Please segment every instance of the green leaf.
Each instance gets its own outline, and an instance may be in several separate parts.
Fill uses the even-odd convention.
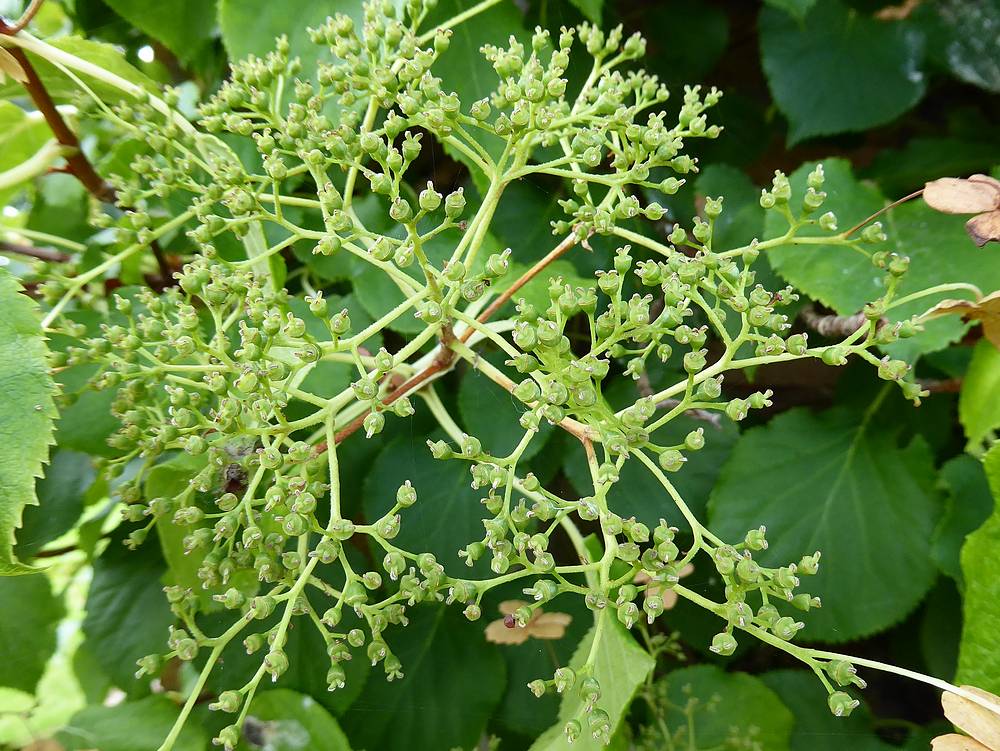
[[[602,695],[598,704],[610,717],[613,735],[621,723],[637,689],[656,663],[607,609],[598,612],[597,618],[604,618],[592,674],[599,682]],[[565,723],[576,716],[581,709],[581,700],[576,690],[565,693],[560,708],[559,721],[545,732],[531,747],[531,751],[597,751],[603,748],[602,744],[585,731],[574,744],[569,744],[563,731]],[[591,652],[597,628],[596,622],[574,653],[570,666],[578,670],[585,664]]]
[[[21,526],[24,507],[38,503],[35,493],[35,479],[42,475],[43,466],[48,460],[56,411],[53,395],[55,388],[47,362],[47,348],[38,317],[36,303],[21,293],[21,284],[4,269],[0,269],[0,357],[0,436],[0,532],[0,574],[5,575],[28,572],[29,568],[18,562],[14,554],[15,532]]]
[[[794,717],[794,726],[788,748],[792,751],[843,751],[847,743],[852,751],[890,751],[896,747],[883,742],[875,733],[872,718],[866,706],[857,707],[849,717],[839,718],[830,713],[827,703],[827,692],[814,674],[808,671],[785,669],[768,672],[760,676],[760,680],[778,696]],[[727,707],[724,703],[719,709],[724,715],[727,711]]]
[[[80,517],[84,507],[84,496],[94,482],[96,476],[91,459],[88,455],[66,450],[58,450],[53,453],[51,462],[43,478],[39,479],[36,485],[36,492],[40,505],[25,508],[21,528],[17,533],[16,556],[26,559],[32,557],[45,545],[68,531]]]
[[[5,615],[0,621],[0,685],[33,693],[49,659],[56,649],[56,628],[63,615],[63,603],[53,594],[51,583],[45,574],[33,574],[24,576],[0,578],[0,609]]]
[[[468,542],[483,538],[482,520],[485,513],[479,501],[479,494],[472,490],[468,463],[457,460],[435,460],[420,436],[402,435],[393,440],[383,448],[366,480],[363,507],[366,518],[375,521],[395,505],[397,489],[408,479],[417,491],[417,503],[403,511],[400,531],[393,543],[404,549],[417,549],[433,553],[441,564],[449,571],[462,570],[457,551]]]
[[[482,623],[469,623],[457,607],[424,605],[408,610],[409,626],[385,632],[386,643],[402,662],[403,679],[389,683],[380,676],[372,676],[355,705],[360,708],[376,708],[380,715],[391,718],[391,722],[374,722],[369,711],[349,712],[341,721],[353,747],[391,751],[408,751],[412,749],[434,749],[469,748],[475,745],[500,701],[505,684],[504,663],[496,646],[485,642]]]
[[[941,571],[961,584],[962,580],[960,553],[968,534],[980,527],[990,515],[993,509],[993,502],[986,476],[981,462],[966,453],[951,459],[942,466],[940,472],[942,484],[947,492],[945,509],[934,532],[932,555]]]
[[[300,57],[305,75],[311,75],[325,48],[311,41],[306,28],[321,26],[327,18],[339,12],[346,13],[357,21],[362,17],[360,4],[338,0],[306,0],[296,4],[294,23],[290,23],[289,10],[286,6],[266,0],[219,0],[219,21],[223,42],[230,59],[235,62],[252,54],[261,57],[275,49],[275,39],[283,34],[288,36],[291,56]],[[327,51],[323,59],[330,58]]]
[[[298,751],[302,749],[322,749],[326,751],[351,751],[347,739],[336,720],[319,704],[309,696],[285,689],[276,689],[256,694],[250,707],[248,720],[261,722],[259,733],[264,742],[252,745],[241,745],[240,749],[265,747],[270,751]]]
[[[87,749],[99,749],[103,751],[157,751],[170,731],[179,714],[179,706],[164,695],[147,696],[137,701],[123,703],[112,706],[89,705],[73,716],[68,724],[57,736],[57,740],[66,751],[83,751]],[[210,747],[205,733],[195,722],[188,722],[172,747],[173,751],[205,751]]]
[[[601,24],[604,2],[604,0],[570,0],[570,3],[580,11],[584,15],[586,19],[597,25]]]
[[[117,686],[131,695],[144,693],[149,680],[135,678],[135,660],[149,654],[167,652],[168,627],[175,621],[163,593],[161,578],[167,569],[154,540],[150,540],[136,551],[129,551],[123,544],[124,530],[113,535],[106,550],[93,564],[94,572],[86,603],[86,614],[82,626],[86,644],[102,668]]]
[[[153,93],[157,93],[161,89],[157,83],[128,63],[120,49],[110,44],[74,36],[66,36],[45,41],[49,45],[95,65]],[[80,85],[51,63],[32,53],[27,53],[49,95],[58,101],[71,99],[81,94]],[[113,103],[123,98],[131,98],[130,95],[115,87],[84,73],[75,72],[77,76],[99,97],[107,103]],[[0,90],[0,96],[6,96],[17,90],[10,86],[2,86]]]
[[[641,28],[647,39],[647,53],[643,60],[643,67],[658,75],[672,91],[693,82],[705,80],[725,51],[730,38],[729,17],[720,6],[695,0],[672,0],[668,3],[655,3],[643,10]],[[697,33],[683,33],[676,23],[682,17],[686,28],[697,29]],[[717,123],[714,112],[708,116]]]
[[[823,609],[807,614],[804,638],[835,642],[866,636],[897,623],[917,605],[932,583],[937,571],[929,555],[931,537],[939,510],[932,456],[920,437],[904,448],[898,446],[897,431],[873,418],[879,399],[865,414],[843,407],[816,414],[800,408],[779,415],[766,425],[745,432],[724,467],[709,502],[710,527],[725,540],[740,541],[749,529],[766,524],[770,548],[759,557],[764,565],[785,565],[820,549],[823,557],[819,575],[803,579],[802,590],[822,597]]]
[[[785,11],[797,19],[803,20],[815,4],[817,0],[765,0],[765,3],[770,6]]]
[[[867,246],[873,250],[887,249],[911,258],[910,268],[897,287],[897,298],[947,282],[968,282],[989,290],[1000,288],[1000,264],[983,263],[983,253],[967,237],[962,226],[964,219],[933,211],[921,201],[911,201],[894,209],[883,218],[889,241],[881,246]],[[768,260],[779,275],[803,292],[842,315],[856,314],[868,302],[883,294],[885,273],[874,266],[866,256],[845,246],[820,245],[778,247],[767,252]],[[822,160],[826,176],[824,187],[828,197],[821,211],[834,210],[840,227],[847,229],[886,205],[885,199],[874,186],[855,180],[848,161],[840,159]],[[906,358],[943,348],[962,335],[966,326],[952,316],[928,321],[925,332],[887,348],[894,356]],[[945,297],[954,297],[956,293],[939,293],[921,298],[891,310],[888,317],[894,322],[922,313]],[[806,178],[817,163],[810,162],[799,167],[790,177],[795,195],[802,196],[806,188]],[[777,214],[769,212],[765,220],[766,234],[770,238],[784,233],[787,226]],[[806,228],[802,235],[819,234]]]
[[[4,172],[23,163],[33,156],[53,137],[45,121],[38,114],[30,116],[18,106],[3,99],[0,103],[0,172]],[[23,189],[24,185],[16,185],[0,189],[0,204],[7,205]]]
[[[970,448],[978,446],[1000,426],[1000,351],[987,340],[983,338],[973,350],[973,356],[963,380],[959,398],[959,419],[963,427]]]
[[[214,605],[210,592],[204,589],[197,573],[205,555],[193,550],[190,554],[184,551],[183,538],[194,530],[194,525],[186,526],[175,524],[169,519],[162,519],[155,526],[156,532],[167,567],[163,583],[184,587],[196,593],[202,612],[211,609]],[[191,478],[204,467],[207,459],[205,455],[194,457],[187,454],[179,455],[152,468],[145,477],[145,498],[173,498],[188,488]]]
[[[507,456],[513,451],[525,434],[518,421],[527,408],[511,394],[475,369],[470,369],[462,379],[458,393],[458,408],[467,432],[481,440],[485,451],[497,457]],[[543,420],[538,431],[520,456],[522,460],[527,461],[536,455],[542,448],[554,429],[552,425]]]
[[[149,3],[142,0],[106,0],[107,4],[130,23],[146,34],[161,42],[182,61],[192,61],[212,39],[216,18],[216,0],[161,0],[155,3]]]
[[[947,32],[946,58],[953,75],[966,82],[995,93],[1000,93],[1000,38],[994,33],[984,33],[985,29],[996,29],[1000,23],[1000,4],[993,0],[941,0],[935,7]]]
[[[815,4],[802,21],[781,10],[764,8],[760,17],[760,38],[762,63],[775,103],[789,121],[789,142],[793,144],[811,137],[864,130],[891,121],[914,106],[924,94],[925,82],[921,66],[923,55],[922,38],[903,24],[875,20],[851,9],[838,0],[826,0]]]
[[[972,684],[993,693],[1000,693],[1000,652],[996,648],[997,625],[1000,621],[1000,444],[996,444],[985,456],[983,462],[990,488],[997,505],[989,519],[977,530],[969,535],[962,549],[961,560],[965,584],[962,639],[960,644],[957,683]]]
[[[530,639],[520,645],[503,645],[500,650],[506,664],[507,684],[503,699],[493,718],[501,738],[514,733],[529,739],[536,738],[557,721],[561,696],[551,691],[540,697],[535,697],[526,686],[534,679],[549,679],[558,666],[569,664],[578,646],[593,625],[593,614],[579,597],[568,596],[559,598],[544,608],[548,612],[564,612],[573,618],[561,639],[545,641]],[[522,583],[514,581],[506,588],[493,591],[497,603],[505,599],[523,599]],[[483,600],[483,624],[500,617],[499,611],[487,606],[488,599]]]
[[[718,426],[682,414],[651,435],[649,440],[660,445],[678,445],[689,432],[703,428],[706,446],[696,452],[689,452],[684,468],[668,477],[696,517],[703,520],[709,495],[739,435],[733,422],[724,419]],[[608,493],[609,506],[622,517],[634,516],[648,525],[655,526],[661,517],[684,530],[690,528],[683,516],[655,476],[637,460],[631,459],[625,463],[619,474],[620,478]],[[582,448],[575,440],[566,459],[567,475],[575,490],[582,495],[593,493],[589,483],[590,474]],[[634,382],[623,378],[606,390],[605,394],[616,410],[635,398]]]
[[[723,164],[712,164],[701,171],[695,182],[695,188],[699,196],[709,198],[724,197],[723,212],[713,225],[713,249],[735,248],[748,244],[754,239],[763,237],[765,213],[759,202],[760,192],[744,172],[734,167]]]
[[[284,650],[289,660],[289,668],[281,677],[278,686],[311,697],[331,713],[340,714],[346,711],[356,700],[368,680],[382,680],[381,676],[369,677],[370,667],[362,652],[342,665],[346,674],[344,688],[329,692],[326,679],[330,664],[326,654],[326,645],[321,634],[305,619],[299,619],[287,635]],[[252,632],[265,633],[276,626],[281,616],[280,610],[264,621],[255,623],[255,627],[229,643],[223,652],[220,661],[226,668],[211,673],[206,684],[207,689],[217,694],[224,690],[237,688],[249,682],[261,665],[262,653],[248,655],[241,640]],[[200,626],[207,634],[216,635],[222,633],[232,625],[236,617],[230,612],[216,612],[199,619]],[[345,631],[359,625],[352,612],[344,615],[343,627]],[[310,600],[321,613],[331,604],[314,595]],[[320,570],[318,575],[326,580],[327,572]],[[203,667],[203,654],[195,665]],[[342,578],[335,586],[342,586]]]
[[[788,751],[794,719],[792,714],[775,693],[759,679],[744,673],[728,673],[713,665],[699,665],[672,671],[663,680],[666,685],[666,696],[671,705],[663,720],[672,733],[680,731],[680,735],[691,748],[722,748],[730,737],[751,738],[763,749],[770,751]],[[685,708],[692,699],[698,699],[690,724]],[[716,701],[706,707],[708,701],[717,697]]]
[[[963,175],[988,172],[991,166],[1000,162],[1000,143],[987,141],[984,136],[977,134],[972,141],[970,137],[920,137],[909,140],[899,149],[881,149],[870,166],[864,170],[863,175],[876,180],[887,195],[894,198],[923,187],[926,182],[947,175]]]
[[[442,88],[446,91],[453,91],[459,96],[465,112],[476,101],[488,95],[498,85],[498,77],[491,64],[485,59],[480,50],[483,45],[490,44],[505,47],[509,44],[509,38],[512,34],[523,42],[526,36],[521,13],[516,5],[510,2],[499,2],[453,28],[449,46],[435,65],[435,74],[442,79]],[[477,4],[474,0],[441,0],[421,28],[430,29]]]

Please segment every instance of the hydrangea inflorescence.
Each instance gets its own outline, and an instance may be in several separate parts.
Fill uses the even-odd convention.
[[[497,74],[490,97],[464,103],[434,75],[435,63],[449,45],[453,21],[424,31],[432,0],[408,0],[402,12],[389,2],[367,2],[361,26],[342,14],[309,31],[313,42],[332,51],[334,61],[306,71],[281,38],[272,53],[235,64],[229,81],[201,107],[196,128],[176,112],[177,92],[103,109],[103,115],[147,144],[114,186],[126,216],[118,225],[118,251],[93,269],[50,268],[42,290],[53,307],[45,323],[80,339],[65,363],[97,362],[96,388],[118,388],[115,472],[140,464],[118,487],[135,547],[158,525],[175,525],[196,567],[200,588],[171,585],[165,591],[180,624],[170,632],[167,653],[140,659],[140,673],[155,674],[165,659],[205,660],[197,684],[164,748],[170,748],[226,644],[238,639],[262,659],[251,681],[220,693],[210,707],[236,716],[215,741],[232,749],[259,683],[280,678],[290,665],[284,647],[294,620],[319,632],[328,649],[330,690],[345,686],[345,660],[366,659],[396,680],[407,670],[392,650],[393,631],[405,627],[411,606],[444,599],[478,620],[484,594],[515,581],[531,601],[513,615],[521,626],[560,595],[578,595],[595,612],[610,610],[626,628],[659,618],[664,602],[632,584],[638,573],[717,614],[723,624],[710,649],[732,655],[740,631],[806,660],[827,687],[832,712],[847,715],[858,703],[842,688],[863,683],[850,664],[789,643],[804,624],[791,614],[821,605],[800,587],[800,578],[817,573],[819,552],[771,569],[754,558],[768,544],[763,526],[736,542],[721,540],[696,519],[670,479],[710,438],[699,428],[675,445],[657,445],[650,434],[687,411],[719,412],[735,422],[771,404],[770,390],[728,400],[722,393],[726,372],[806,357],[841,366],[851,354],[867,360],[915,402],[922,396],[905,363],[875,354],[876,349],[917,331],[915,322],[884,323],[907,259],[866,249],[883,236],[877,223],[853,237],[825,212],[822,167],[811,173],[803,196],[778,172],[760,204],[788,220],[785,234],[737,248],[716,248],[712,235],[724,201],[710,198],[690,229],[660,223],[667,211],[648,196],[677,193],[698,162],[683,152],[688,139],[720,136],[706,116],[721,93],[687,87],[673,117],[667,117],[668,92],[657,78],[631,66],[644,55],[643,39],[586,25],[481,49]],[[411,417],[415,395],[423,399],[449,439],[428,442],[435,459],[466,463],[485,510],[481,539],[456,541],[453,561],[393,544],[422,488],[404,483],[387,514],[362,522],[342,514],[340,443],[375,438],[388,421]],[[771,247],[813,244],[851,246],[885,271],[884,294],[864,309],[864,324],[838,343],[813,347],[783,311],[798,299],[792,288],[769,290],[755,281],[754,262]],[[316,254],[376,268],[403,299],[374,322],[360,323],[314,288],[295,310],[275,258],[302,241]],[[571,189],[551,252],[521,274],[512,271],[526,249],[489,250],[489,228],[508,185],[534,174],[562,178]],[[102,306],[88,284],[177,228],[187,228],[193,248],[173,287],[114,297],[113,322],[91,336],[62,313],[75,304]],[[508,456],[460,431],[432,384],[463,360],[519,400],[523,436]],[[544,423],[558,425],[578,439],[587,455],[591,491],[582,498],[565,498],[522,469],[521,457]],[[531,682],[530,691],[580,694],[580,710],[564,728],[570,740],[585,732],[608,743],[613,728],[592,669],[602,635],[598,627],[589,661]],[[617,513],[608,496],[627,461],[643,466],[662,487],[664,508],[677,506],[689,529],[648,525]],[[590,285],[549,278],[547,304],[535,305],[517,294],[523,285],[596,234],[622,243]],[[480,199],[407,183],[407,171],[432,138],[465,164],[485,188]],[[610,372],[641,378],[652,361],[678,365],[678,381],[614,411],[601,391]],[[679,572],[700,555],[725,582],[725,602],[713,602],[679,584]],[[312,388],[308,376],[323,362],[345,363],[356,370],[353,383],[332,396]],[[152,468],[168,460],[187,474],[183,490],[151,498],[143,485]],[[421,330],[392,348],[367,349],[372,338],[402,318],[419,321]],[[206,634],[195,619],[207,606],[232,610],[232,624],[220,633]],[[578,560],[559,560],[549,543],[560,528],[577,545]],[[362,566],[346,550],[364,537],[382,559]],[[483,342],[502,351],[518,382],[479,355]],[[568,84],[570,57],[592,61],[583,84]],[[373,222],[356,205],[364,193],[377,196],[383,213]],[[601,553],[583,547],[579,524],[599,531]],[[168,218],[144,210],[154,198],[179,208]],[[448,256],[435,262],[427,247],[453,237]],[[487,560],[492,576],[464,578],[478,560]],[[239,141],[256,153],[242,161],[229,145]],[[570,341],[569,323],[587,335]]]

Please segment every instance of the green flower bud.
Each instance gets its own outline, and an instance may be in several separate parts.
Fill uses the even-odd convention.
[[[713,652],[722,656],[728,656],[734,653],[738,645],[736,640],[730,632],[720,632],[713,637],[711,646],[708,648]]]
[[[828,701],[828,705],[833,715],[837,717],[846,717],[850,715],[854,709],[860,705],[860,701],[855,699],[845,692],[839,691],[829,694]]]

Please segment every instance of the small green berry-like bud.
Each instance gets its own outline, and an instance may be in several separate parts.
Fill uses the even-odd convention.
[[[860,705],[860,701],[855,699],[845,692],[839,691],[829,694],[828,703],[830,710],[835,717],[846,717],[850,715],[854,709]]]
[[[730,632],[720,632],[714,636],[710,647],[710,651],[723,656],[728,656],[734,653],[738,645],[736,640]]]

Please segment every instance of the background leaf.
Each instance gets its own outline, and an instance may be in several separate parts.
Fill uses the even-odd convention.
[[[605,619],[592,674],[600,683],[602,696],[598,705],[608,713],[612,726],[612,736],[621,722],[636,690],[654,666],[654,661],[608,610],[601,610],[596,617]],[[603,748],[602,744],[585,731],[575,743],[568,744],[563,728],[566,722],[576,716],[581,704],[578,692],[571,691],[564,694],[557,723],[547,730],[531,747],[531,751],[596,751]],[[596,629],[596,624],[579,645],[569,665],[578,669],[586,662],[591,650]]]
[[[300,749],[322,749],[326,751],[351,751],[347,739],[336,720],[319,704],[308,696],[284,689],[277,689],[262,692],[256,695],[251,705],[248,716],[253,721],[261,722],[259,732],[265,743],[251,746],[244,743],[241,748],[257,748],[266,744],[267,751],[296,751]]]
[[[361,695],[343,719],[343,725],[353,747],[391,751],[415,749],[447,749],[474,746],[501,698],[505,681],[503,661],[495,645],[487,643],[482,633],[483,623],[468,623],[458,608],[438,605],[413,608],[408,613],[411,622],[407,627],[386,632],[385,639],[402,663],[405,678],[389,683],[381,676],[372,676]],[[386,721],[373,721],[373,715]]]
[[[156,751],[169,732],[179,713],[179,707],[165,696],[157,695],[146,697],[137,701],[121,703],[114,706],[88,706],[73,716],[70,722],[58,735],[57,740],[66,751],[83,751],[87,749],[99,749],[103,751]],[[209,747],[206,735],[195,723],[187,723],[173,746],[174,751],[203,751]]]
[[[667,689],[667,696],[672,705],[663,720],[672,731],[693,726],[694,738],[687,741],[692,748],[713,748],[722,746],[731,735],[751,738],[767,751],[784,751],[788,749],[794,721],[792,714],[775,693],[759,679],[744,673],[728,673],[713,665],[700,665],[671,671],[664,679]],[[689,702],[689,697],[697,698],[700,706],[694,709],[693,723],[689,726],[687,716],[680,710]],[[716,697],[714,709],[704,705]]]
[[[968,537],[962,551],[962,569],[966,585],[963,611],[964,619],[960,645],[957,681],[964,684],[969,683],[993,693],[1000,693],[1000,653],[996,648],[996,627],[1000,620],[1000,446],[996,445],[986,454],[983,462],[993,496],[998,505],[986,523]]]
[[[148,3],[141,0],[105,0],[117,13],[148,35],[161,42],[180,59],[186,61],[192,61],[212,39],[215,26],[216,12],[216,0],[159,0],[155,3]]]
[[[895,430],[882,426],[874,416],[841,407],[817,414],[798,408],[778,415],[766,425],[745,432],[722,471],[709,503],[710,527],[725,540],[741,540],[748,529],[766,524],[770,547],[760,558],[769,565],[785,565],[819,549],[823,556],[819,575],[803,579],[802,590],[822,597],[824,607],[806,616],[805,638],[836,642],[864,636],[894,625],[913,609],[934,582],[935,568],[929,556],[930,539],[939,510],[932,458],[922,438],[901,449]]]
[[[996,428],[1000,427],[1000,352],[987,339],[982,339],[973,350],[973,355],[963,379],[958,405],[959,419],[964,429],[970,448],[979,446]]]
[[[815,4],[801,22],[787,12],[765,7],[760,16],[761,60],[774,101],[789,121],[789,142],[793,144],[811,137],[862,130],[893,120],[916,104],[924,94],[925,82],[921,66],[923,55],[922,37],[903,24],[875,20],[837,0],[825,0]]]
[[[56,648],[56,628],[63,615],[63,604],[54,594],[48,577],[42,573],[16,577],[0,577],[0,612],[6,614],[0,620],[0,685],[18,689],[32,694],[44,671],[46,664]]]

